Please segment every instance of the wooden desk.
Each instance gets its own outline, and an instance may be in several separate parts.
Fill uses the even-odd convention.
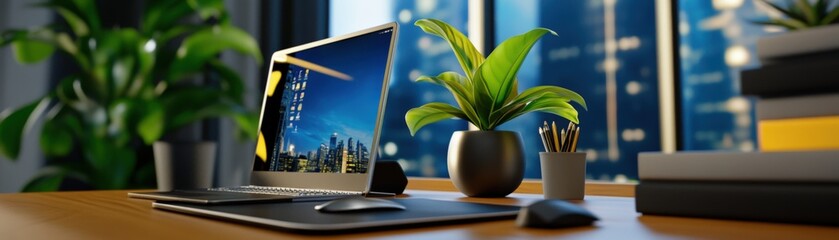
[[[839,237],[839,228],[816,226],[655,216],[642,216],[635,212],[634,199],[626,197],[587,196],[585,200],[577,203],[591,210],[602,219],[595,226],[565,229],[525,229],[516,227],[512,220],[473,223],[332,235],[308,236],[271,229],[197,217],[152,209],[150,201],[126,198],[127,191],[90,191],[86,192],[72,192],[0,194],[0,239],[275,239],[298,238],[378,238],[433,239],[548,238],[566,237],[592,239],[710,238],[753,239],[826,239]],[[459,193],[421,190],[408,190],[406,196],[450,200],[489,203],[522,205],[541,199],[541,195],[516,193],[507,198],[488,199],[468,198]],[[411,179],[413,188],[440,188],[446,184],[437,180]],[[611,191],[621,193],[626,190]],[[526,183],[523,190],[528,190]]]

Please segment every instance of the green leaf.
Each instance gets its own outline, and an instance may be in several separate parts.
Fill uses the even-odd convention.
[[[200,119],[200,111],[223,100],[225,96],[220,90],[216,89],[201,87],[186,87],[178,88],[170,87],[164,94],[159,97],[161,106],[165,109],[166,125],[166,129],[176,129]]]
[[[824,17],[820,23],[822,25],[826,25],[830,24],[839,23],[839,5],[837,5],[833,10]]]
[[[65,177],[64,173],[58,172],[43,174],[32,179],[23,187],[22,192],[49,192],[58,190]]]
[[[51,56],[55,49],[53,45],[39,41],[28,39],[21,39],[16,41],[12,42],[12,48],[14,52],[14,55],[17,61],[23,63],[27,64],[36,63],[41,61]]]
[[[196,13],[205,20],[211,17],[225,17],[226,13],[222,0],[192,0],[182,1],[160,0],[154,0],[148,2],[146,10],[143,18],[142,31],[146,36],[150,36],[157,32],[164,32],[176,26],[179,21]]]
[[[238,28],[231,26],[213,26],[199,31],[186,38],[177,53],[177,59],[171,64],[168,81],[176,81],[188,74],[196,72],[210,60],[215,58],[220,53],[225,50],[234,50],[240,53],[251,56],[260,64],[262,57],[257,43],[248,33]]]
[[[517,83],[514,83],[518,71],[533,45],[546,33],[550,33],[556,36],[556,33],[548,29],[542,28],[536,28],[524,34],[512,37],[501,43],[489,56],[486,61],[478,69],[476,75],[480,74],[482,79],[486,82],[486,86],[489,91],[489,95],[493,102],[491,106],[480,106],[483,107],[489,107],[493,110],[499,108],[505,104],[511,89]]]
[[[234,70],[230,68],[220,61],[216,59],[211,59],[208,63],[211,69],[218,73],[221,78],[221,86],[223,91],[227,93],[229,97],[242,104],[243,99],[243,95],[245,90],[244,84],[241,78],[238,73]]]
[[[108,161],[112,161],[113,156],[109,150],[109,139],[103,137],[87,135],[84,139],[82,145],[84,158],[92,169],[93,174],[98,172],[107,171],[107,167]],[[92,176],[94,177],[90,180],[94,182],[98,181],[97,176]],[[95,131],[95,129],[89,129],[89,131]]]
[[[63,8],[59,8],[55,10],[64,18],[64,19],[73,30],[76,36],[86,36],[90,34],[90,30],[87,25],[82,18],[73,12],[67,9]]]
[[[473,86],[472,91],[474,95],[474,104],[475,110],[478,116],[478,121],[475,126],[481,130],[493,130],[490,117],[494,107],[494,102],[490,93],[491,91],[489,87],[487,86],[487,82],[484,78],[480,71],[476,71],[473,80]]]
[[[226,13],[223,0],[187,0],[191,8],[198,13],[198,14],[202,19],[206,20],[212,17],[221,17]]]
[[[74,31],[77,37],[87,35],[90,33],[98,33],[101,28],[101,22],[95,0],[49,0],[39,5],[54,9],[62,15]]]
[[[7,110],[0,113],[0,141],[0,154],[1,154],[11,159],[16,159],[19,155],[24,131],[38,118],[49,103],[49,99],[43,99],[28,104],[13,111]]]
[[[165,115],[165,111],[163,107],[160,103],[153,101],[145,104],[145,113],[137,125],[137,132],[143,140],[145,144],[151,144],[161,138],[164,133],[164,130],[166,126]]]
[[[568,104],[567,99],[559,97],[553,96],[545,96],[535,100],[531,102],[523,109],[519,112],[511,116],[510,119],[513,119],[519,116],[530,112],[537,111],[549,113],[557,115],[577,124],[579,124],[578,113],[572,105]]]
[[[192,9],[186,1],[155,0],[147,1],[147,3],[142,20],[141,31],[145,36],[150,36],[159,31],[165,31],[174,26],[176,22],[190,13],[192,13]]]
[[[145,37],[140,37],[134,47],[133,56],[136,61],[136,65],[131,73],[131,81],[125,90],[125,95],[134,97],[140,94],[141,90],[145,87],[150,87],[153,82],[151,78],[152,73],[156,65],[154,52],[158,50],[148,51],[145,46],[154,40],[143,38]]]
[[[25,35],[26,31],[20,30],[6,30],[1,33],[0,34],[0,46],[5,46],[20,38],[21,36]]]
[[[775,4],[770,1],[766,0],[761,1],[778,11],[791,18],[804,20],[806,18],[800,14],[796,12],[798,11],[792,11]]]
[[[815,4],[813,4],[814,11],[816,14],[816,18],[817,20],[816,25],[818,25],[818,22],[826,16],[828,11],[827,9],[828,5],[826,1],[824,0],[817,0]]]
[[[84,149],[85,158],[92,168],[89,175],[90,175],[88,182],[98,189],[123,189],[127,187],[133,170],[136,164],[136,158],[135,151],[128,146],[122,146],[115,144],[115,142],[108,138],[88,138],[83,145]]]
[[[797,30],[809,28],[809,26],[805,23],[801,21],[793,19],[777,19],[777,20],[772,21],[777,23],[778,25],[787,27],[788,28],[793,30]]]
[[[252,141],[258,137],[259,114],[255,113],[237,113],[233,115],[233,119],[239,128],[248,138],[248,140]]]
[[[516,78],[512,80],[512,85],[513,86],[509,87],[509,91],[505,100],[504,101],[505,104],[510,102],[515,99],[518,95],[518,79]]]
[[[202,87],[182,87],[178,88],[171,88],[159,97],[162,105],[166,110],[166,129],[176,129],[191,123],[205,119],[219,117],[231,117],[247,134],[255,139],[257,135],[255,117],[253,112],[249,112],[242,105],[231,99],[221,90]]]
[[[529,102],[525,105],[515,105],[518,107],[510,109],[497,119],[496,126],[516,118],[524,114],[531,112],[538,111],[550,113],[563,117],[575,123],[580,123],[577,117],[578,112],[568,103],[569,99],[553,95],[543,95]]]
[[[809,2],[809,0],[797,0],[796,5],[801,11],[808,26],[812,26],[816,25],[818,21],[817,18],[817,13],[816,13],[814,8],[813,7]]]
[[[467,79],[472,80],[475,71],[485,60],[483,55],[478,51],[467,37],[456,29],[448,24],[442,21],[434,19],[421,19],[415,22],[415,25],[419,27],[425,32],[445,39],[450,45],[463,70],[466,75]]]
[[[471,93],[472,88],[471,83],[460,74],[453,72],[444,72],[435,77],[422,76],[417,79],[417,82],[429,82],[444,86],[451,92],[457,103],[464,113],[468,117],[464,119],[476,125],[481,125],[481,120],[472,103],[474,102],[474,97]]]
[[[46,155],[51,156],[64,156],[68,154],[72,151],[74,144],[72,134],[69,127],[63,122],[61,118],[54,118],[46,120],[42,129],[41,135],[39,140],[41,148]]]
[[[83,17],[88,24],[89,28],[90,28],[92,33],[97,33],[101,27],[101,22],[99,16],[99,12],[96,6],[96,0],[72,0],[78,8],[79,15]]]
[[[405,118],[406,123],[412,136],[423,127],[429,124],[448,119],[455,118],[467,119],[466,115],[460,110],[450,105],[443,103],[434,102],[415,108],[411,109],[406,113]]]
[[[537,86],[526,90],[519,95],[516,100],[519,101],[532,101],[534,96],[537,96],[544,93],[553,96],[561,97],[570,100],[579,104],[585,109],[587,110],[587,105],[585,101],[582,96],[575,92],[561,87],[555,86]]]
[[[229,101],[216,101],[205,104],[203,104],[191,111],[188,111],[176,114],[172,121],[172,126],[181,126],[206,119],[227,116],[233,117],[240,113],[244,113],[243,109]]]
[[[100,182],[96,182],[100,189],[125,189],[129,183],[134,169],[136,165],[136,155],[133,149],[125,146],[111,146],[114,148],[110,149],[110,154],[108,161],[108,171],[100,171]]]
[[[561,103],[556,103],[559,105],[565,105],[564,102],[571,101],[578,103],[585,109],[587,109],[586,103],[582,96],[570,90],[561,87],[553,86],[537,86],[524,91],[508,104],[501,108],[493,112],[490,118],[492,124],[490,126],[494,127],[502,124],[507,121],[511,120],[530,103],[541,98],[559,98],[566,100]]]
[[[154,39],[161,43],[166,43],[171,40],[175,38],[194,31],[203,27],[199,25],[179,25],[172,28],[161,33],[155,34]]]

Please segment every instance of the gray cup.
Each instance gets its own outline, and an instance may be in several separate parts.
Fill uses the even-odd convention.
[[[539,152],[540,159],[543,188],[545,199],[580,200],[584,198],[586,162],[586,153],[566,152]]]

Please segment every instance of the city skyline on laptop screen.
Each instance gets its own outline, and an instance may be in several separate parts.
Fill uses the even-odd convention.
[[[260,135],[255,158],[254,171],[264,171],[324,173],[367,173],[374,151],[375,137],[380,104],[383,92],[393,29],[387,29],[365,34],[290,53],[284,56],[273,57],[260,129]]]

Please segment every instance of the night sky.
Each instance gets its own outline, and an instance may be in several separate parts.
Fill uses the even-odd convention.
[[[298,52],[293,56],[346,74],[352,77],[351,81],[342,80],[310,70],[299,120],[294,123],[298,125],[296,133],[286,130],[286,141],[295,146],[295,152],[303,154],[309,151],[316,151],[322,142],[328,146],[330,135],[338,132],[338,141],[343,140],[346,146],[349,136],[371,149],[387,59],[392,33],[373,33]],[[303,68],[297,66],[289,66],[294,73]],[[276,129],[276,119],[273,123],[263,123]]]

